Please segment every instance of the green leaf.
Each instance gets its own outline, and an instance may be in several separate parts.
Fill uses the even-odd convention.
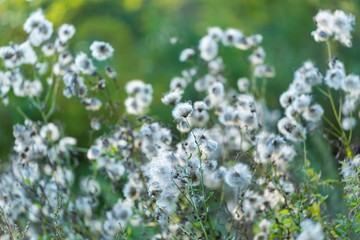
[[[26,185],[31,185],[30,179],[26,178],[24,178],[23,181]]]
[[[315,218],[318,218],[320,215],[320,210],[321,212],[320,205],[316,202],[314,202],[311,207],[311,212],[314,217],[315,215]]]
[[[290,212],[289,211],[288,209],[285,209],[281,211],[280,210],[279,215],[286,215]]]

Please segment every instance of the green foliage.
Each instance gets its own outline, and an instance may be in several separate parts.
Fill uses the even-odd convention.
[[[111,43],[116,50],[113,64],[120,75],[120,83],[122,88],[125,82],[134,78],[140,78],[152,83],[155,90],[155,102],[159,101],[165,91],[174,72],[179,72],[183,65],[175,60],[184,46],[197,46],[197,40],[209,26],[233,27],[242,29],[246,34],[259,32],[264,35],[264,46],[267,51],[267,60],[277,69],[277,79],[268,82],[267,101],[269,106],[278,107],[278,95],[284,91],[292,78],[293,70],[300,66],[302,62],[310,58],[325,68],[322,59],[324,51],[315,44],[309,33],[314,27],[311,19],[318,9],[340,9],[358,15],[360,7],[359,2],[355,0],[332,1],[324,0],[264,0],[254,1],[250,0],[232,1],[202,0],[154,0],[150,1],[138,0],[124,0],[120,1],[106,0],[2,0],[0,4],[1,21],[0,30],[1,34],[0,45],[5,45],[11,41],[22,42],[26,33],[20,28],[30,12],[42,7],[49,19],[57,26],[64,22],[72,23],[78,28],[74,40],[77,44],[71,47],[77,51],[86,50],[92,41],[100,39]],[[61,97],[58,112],[54,117],[67,125],[66,132],[79,139],[81,146],[89,144],[89,135],[86,130],[88,124],[77,124],[87,122],[87,114],[80,105]],[[246,58],[222,49],[222,55],[232,64],[228,66],[229,79],[234,79],[233,86],[238,78],[246,75]],[[0,135],[11,136],[11,124],[21,119],[18,113],[12,111],[8,108],[0,107],[0,116],[7,116],[0,119]],[[347,66],[355,72],[360,72],[352,59],[356,58],[360,51],[356,44],[351,50],[342,50],[343,59],[347,59]],[[6,159],[12,142],[12,138],[0,138],[1,149],[0,158]],[[164,106],[152,106],[151,112],[167,122],[171,121],[166,112],[168,108]],[[22,103],[21,107],[34,116],[38,114],[36,110]],[[169,41],[173,37],[178,37],[178,45],[171,45]],[[358,39],[359,25],[356,26],[354,39]],[[194,97],[194,92],[190,92],[187,96]],[[17,105],[19,101],[11,100]]]

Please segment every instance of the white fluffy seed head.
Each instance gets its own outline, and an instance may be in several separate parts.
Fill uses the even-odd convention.
[[[320,223],[313,222],[312,220],[308,219],[305,220],[300,223],[302,230],[300,234],[297,239],[298,240],[307,240],[311,239],[322,240],[324,239],[324,236],[321,225]]]
[[[345,129],[343,130],[348,131],[354,128],[356,124],[356,119],[352,117],[347,117],[343,119],[342,122],[342,129]]]
[[[238,163],[231,169],[227,171],[225,177],[225,181],[229,186],[234,187],[239,187],[243,189],[250,184],[250,183],[252,176],[251,172],[248,166],[242,163]]]
[[[162,97],[161,100],[165,105],[175,105],[181,100],[183,93],[183,91],[181,90],[176,90],[169,92]]]
[[[194,49],[190,48],[186,48],[188,49],[184,49],[181,53],[179,59],[180,62],[185,62],[189,60],[189,59],[195,55],[195,53]]]
[[[76,31],[74,26],[72,25],[66,24],[62,24],[64,25],[61,25],[58,31],[58,33],[60,41],[65,42],[66,42],[74,36],[75,32]]]
[[[199,47],[200,53],[201,58],[206,61],[210,61],[216,57],[218,53],[218,46],[215,40],[209,36],[204,36],[200,41]]]
[[[324,111],[320,104],[315,104],[311,106],[310,106],[304,110],[303,114],[302,115],[304,119],[308,121],[315,122],[319,121],[323,115]]]
[[[184,102],[186,103],[178,103],[175,107],[172,112],[172,115],[175,121],[180,122],[182,120],[186,119],[190,114],[193,110],[192,105],[190,103]]]
[[[51,123],[47,123],[49,124],[43,126],[40,130],[40,135],[42,138],[47,140],[53,142],[58,140],[60,136],[60,132],[58,128],[55,124]]]
[[[301,126],[300,124],[295,121],[285,117],[285,118],[280,119],[278,123],[278,128],[281,134],[283,134],[285,138],[291,141],[295,142],[304,141],[302,140],[306,139],[306,129]]]
[[[217,27],[211,27],[207,29],[208,33],[208,37],[209,36],[216,41],[219,41],[223,36],[223,32],[221,28]]]
[[[92,55],[96,60],[103,61],[111,57],[112,57],[114,50],[112,46],[109,43],[97,41],[95,41],[91,44],[90,49],[92,51]]]

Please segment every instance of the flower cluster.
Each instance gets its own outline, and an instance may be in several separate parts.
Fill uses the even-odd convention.
[[[356,235],[359,225],[348,221],[345,213],[333,221],[326,211],[326,198],[320,190],[333,181],[322,179],[310,165],[305,145],[313,132],[325,130],[339,143],[332,147],[344,158],[341,172],[345,188],[345,195],[351,215],[358,220],[360,158],[352,144],[352,131],[355,126],[360,99],[360,78],[354,74],[347,75],[342,61],[329,57],[329,67],[323,75],[313,62],[307,60],[294,74],[293,81],[279,99],[283,114],[266,106],[266,80],[276,77],[274,68],[265,63],[266,52],[261,46],[263,38],[258,34],[247,36],[240,30],[231,28],[225,30],[212,26],[200,40],[197,48],[186,48],[180,53],[179,62],[192,65],[170,80],[169,90],[161,99],[174,123],[169,125],[147,114],[153,100],[153,86],[138,79],[130,81],[123,86],[128,98],[122,99],[109,90],[119,91],[116,71],[109,65],[103,69],[97,66],[98,61],[106,61],[114,55],[114,50],[109,43],[96,41],[91,44],[89,53],[84,52],[72,53],[68,45],[76,31],[73,25],[64,24],[58,28],[57,36],[53,35],[53,26],[40,10],[30,15],[23,28],[29,35],[25,43],[0,47],[0,57],[3,61],[3,68],[0,72],[0,92],[3,103],[9,103],[8,95],[12,89],[15,96],[26,98],[40,112],[41,120],[33,121],[19,108],[25,122],[14,126],[13,134],[15,139],[13,153],[0,171],[0,239],[13,239],[18,235],[28,239],[52,238],[77,239],[89,238],[100,239],[128,238],[137,239],[237,239],[241,236],[256,239],[346,239]],[[60,89],[66,98],[78,98],[89,112],[91,146],[79,147],[76,139],[65,135],[65,128],[54,119],[57,97]],[[318,28],[313,34],[316,41],[328,41],[331,36],[347,46],[351,46],[351,34],[354,18],[338,10],[333,13],[321,11],[314,17]],[[250,76],[237,76],[236,80],[226,77],[225,67],[226,59],[219,54],[221,46],[247,52]],[[314,91],[318,91],[328,99],[336,121],[330,120]],[[342,107],[337,107],[332,91],[342,91]],[[30,65],[37,78],[29,81],[23,65]],[[197,93],[192,100],[182,99],[189,88]],[[95,115],[99,109],[103,115]],[[126,106],[122,113],[120,106]]]
[[[318,85],[322,83],[322,77],[317,68],[310,62],[305,62],[303,66],[295,72],[293,81],[288,90],[281,95],[280,99],[280,103],[283,108],[285,108],[285,113],[286,117],[281,119],[278,123],[279,130],[287,139],[295,142],[298,141],[303,141],[306,137],[306,128],[302,125],[302,121],[308,124],[315,123],[321,120],[324,111],[320,104],[312,103],[312,98],[311,94],[314,86]]]
[[[354,128],[356,124],[356,113],[357,107],[360,101],[360,79],[358,75],[352,74],[347,75],[345,71],[343,63],[337,59],[333,59],[329,64],[329,68],[326,73],[325,79],[325,83],[329,88],[342,91],[344,95],[343,100],[343,106],[340,114],[344,115],[343,116],[342,123],[342,127],[346,132]]]
[[[129,82],[128,82],[126,86],[126,92],[130,95],[125,101],[126,110],[129,114],[138,115],[143,115],[151,103],[152,101],[152,97],[153,89],[151,85],[150,84],[146,84],[140,80],[133,80]]]
[[[351,37],[351,32],[353,28],[355,21],[355,17],[340,10],[333,11],[333,13],[327,10],[323,11],[319,11],[317,15],[314,17],[314,21],[317,25],[317,29],[311,33],[317,42],[327,41],[329,38],[334,37],[334,40],[341,42],[344,46],[350,47],[352,46]]]

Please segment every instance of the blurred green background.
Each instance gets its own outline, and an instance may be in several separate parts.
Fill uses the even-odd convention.
[[[206,33],[207,27],[214,26],[238,28],[248,35],[260,32],[264,37],[263,45],[267,53],[267,62],[276,68],[277,76],[268,82],[267,101],[269,106],[273,108],[279,107],[278,98],[292,80],[293,72],[306,60],[312,59],[320,69],[324,70],[326,66],[326,52],[324,44],[316,44],[310,34],[315,28],[312,18],[319,9],[341,9],[359,16],[360,0],[233,0],[96,0],[0,0],[0,46],[6,45],[12,41],[21,44],[27,37],[22,28],[24,22],[32,11],[42,7],[48,19],[54,23],[55,28],[64,23],[74,24],[77,31],[70,47],[76,51],[85,51],[89,53],[88,48],[92,41],[99,40],[108,42],[116,49],[112,64],[119,74],[119,81],[122,86],[130,79],[141,79],[154,85],[155,97],[150,111],[166,121],[171,121],[170,108],[162,105],[160,101],[162,94],[168,90],[168,84],[173,76],[179,75],[186,65],[177,61],[182,48],[196,46],[201,36]],[[62,122],[67,135],[78,138],[80,146],[89,147],[89,120],[86,112],[79,102],[61,97],[60,107],[52,120]],[[13,143],[12,124],[24,121],[11,104],[7,107],[0,105],[0,158],[6,159]],[[335,55],[344,61],[348,71],[360,74],[360,49],[359,44],[360,24],[356,24],[353,36],[354,47],[348,49],[334,44]],[[223,54],[227,68],[226,78],[234,85],[237,79],[247,75],[247,54],[234,50],[225,50]],[[30,115],[36,119],[40,119],[38,113],[29,106],[27,102],[15,100],[15,104],[19,104]],[[175,45],[171,45],[169,39],[176,36],[180,42]],[[327,152],[328,148],[317,151]]]

